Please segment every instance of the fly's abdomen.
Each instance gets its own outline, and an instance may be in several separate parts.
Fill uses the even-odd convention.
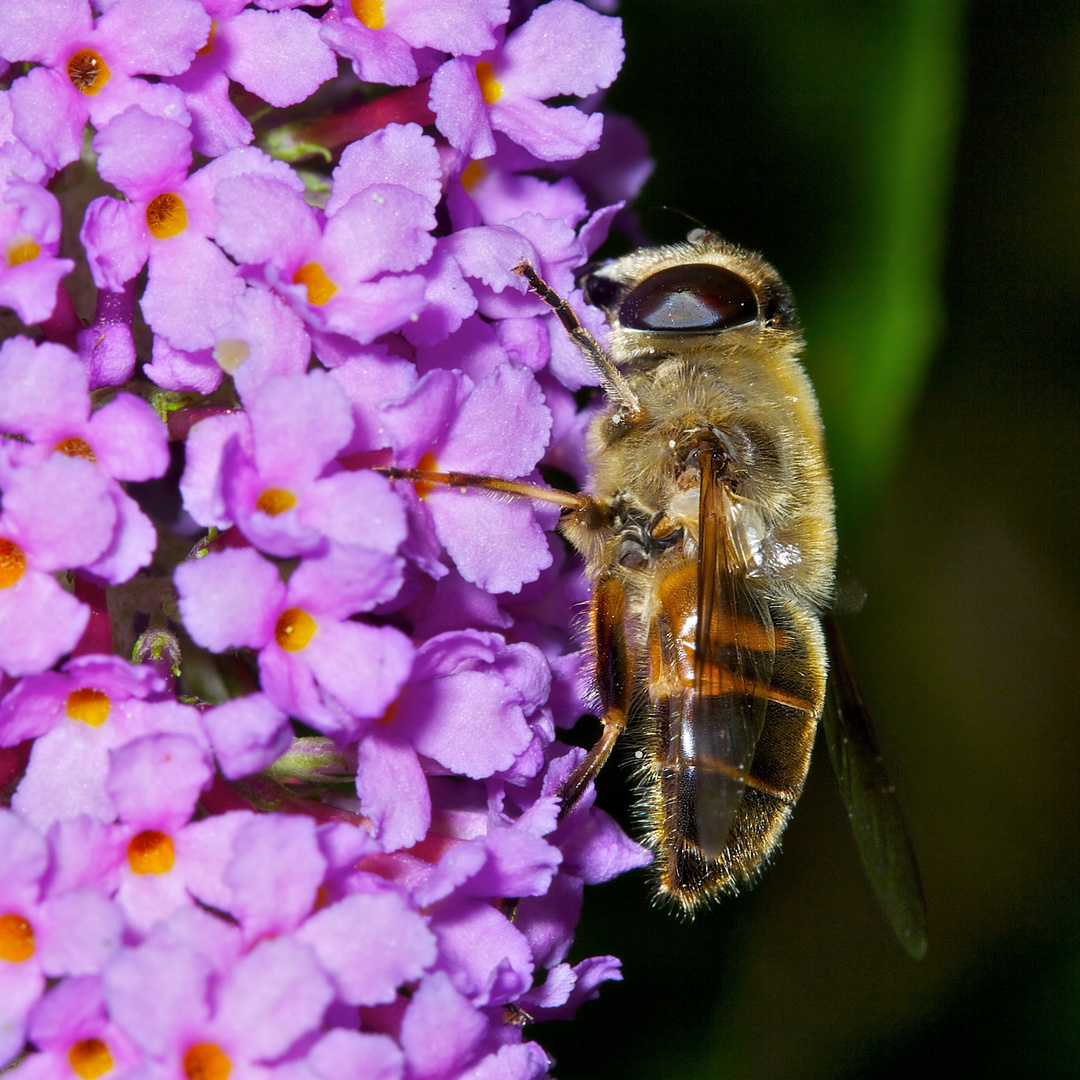
[[[721,624],[711,636],[718,644],[716,654],[696,663],[697,613],[696,572],[689,561],[667,572],[656,587],[648,619],[647,707],[645,749],[641,767],[649,841],[657,854],[657,893],[689,911],[721,893],[737,892],[739,884],[753,880],[774,849],[805,780],[817,721],[823,705],[826,674],[825,650],[817,615],[809,606],[790,602],[743,604],[734,593],[714,614]]]

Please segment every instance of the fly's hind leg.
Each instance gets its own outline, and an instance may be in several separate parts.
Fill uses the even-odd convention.
[[[595,646],[595,679],[602,708],[601,720],[603,727],[600,737],[568,779],[561,792],[562,801],[561,818],[569,812],[606,763],[617,740],[626,727],[632,695],[632,676],[627,645],[625,615],[626,597],[623,583],[615,574],[605,573],[596,581],[591,606],[591,628]]]

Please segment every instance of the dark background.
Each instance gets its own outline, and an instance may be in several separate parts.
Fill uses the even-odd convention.
[[[634,117],[648,133],[658,168],[638,204],[647,230],[659,242],[679,238],[688,224],[660,207],[684,209],[731,239],[764,252],[790,281],[808,333],[807,365],[820,391],[838,489],[843,575],[866,586],[866,608],[845,621],[847,638],[910,822],[927,891],[931,949],[922,963],[910,961],[893,939],[863,877],[823,745],[777,860],[755,890],[687,924],[651,908],[641,874],[590,890],[574,958],[611,952],[624,960],[625,983],[609,986],[569,1024],[548,1024],[536,1031],[562,1078],[738,1078],[1080,1076],[1080,640],[1076,623],[1080,274],[1080,4],[933,1],[845,3],[817,0],[630,0],[622,5],[628,61],[609,105]],[[602,779],[601,804],[622,815],[627,801],[625,778],[613,767]]]

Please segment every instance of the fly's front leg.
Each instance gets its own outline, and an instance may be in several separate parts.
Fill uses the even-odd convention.
[[[523,481],[508,480],[501,478],[455,471],[443,472],[392,467],[376,467],[371,470],[393,480],[403,480],[418,485],[454,487],[464,489],[480,489],[555,504],[565,510],[577,511],[590,510],[593,506],[593,500],[586,495],[562,491]]]
[[[523,262],[514,268],[514,272],[525,278],[531,291],[550,307],[580,351],[596,372],[608,396],[619,403],[627,419],[640,420],[644,415],[640,403],[623,374],[580,320],[568,303],[544,281],[530,264]]]
[[[580,765],[571,774],[561,792],[562,801],[561,818],[569,812],[606,763],[617,740],[626,727],[632,695],[632,676],[626,638],[626,594],[622,581],[614,573],[606,572],[596,581],[591,606],[591,628],[595,645],[595,678],[601,703],[603,729],[599,738]]]

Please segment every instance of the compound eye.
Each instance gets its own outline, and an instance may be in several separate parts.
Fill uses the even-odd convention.
[[[625,285],[610,278],[596,273],[590,273],[584,280],[582,285],[585,302],[590,305],[603,309],[610,309],[618,299],[621,293],[625,289]]]
[[[704,263],[670,267],[654,274],[632,290],[623,301],[619,311],[619,322],[625,328],[640,330],[675,332],[717,331],[754,321],[759,314],[755,293],[744,279],[726,268],[713,264]]]

